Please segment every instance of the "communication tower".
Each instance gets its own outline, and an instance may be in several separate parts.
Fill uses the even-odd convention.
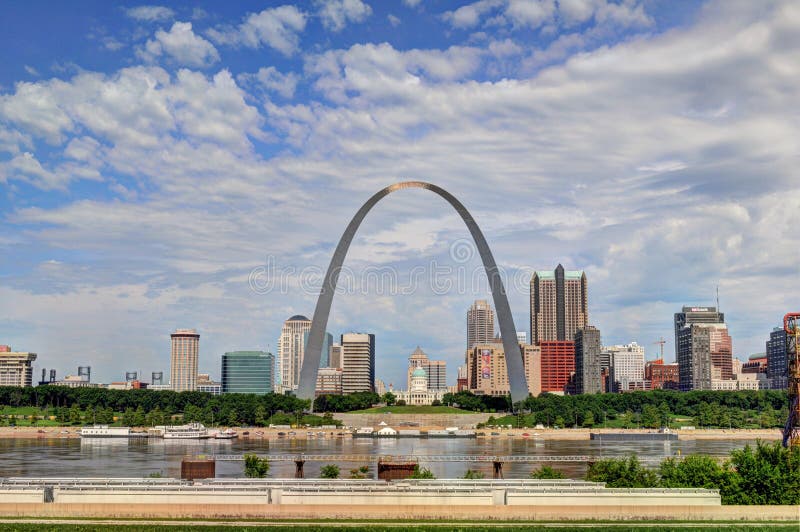
[[[86,382],[90,382],[91,378],[91,367],[89,366],[79,366],[78,369],[78,376],[81,377],[85,377]]]
[[[163,372],[152,372],[151,377],[151,384],[154,385],[162,385],[163,383]]]
[[[135,372],[126,372],[125,377],[126,382],[130,382],[138,380],[138,372],[134,371]]]

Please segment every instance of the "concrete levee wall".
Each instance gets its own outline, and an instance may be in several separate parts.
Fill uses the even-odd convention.
[[[548,493],[517,493],[509,492],[506,496],[506,504],[515,506],[519,505],[528,506],[534,505],[539,506],[580,506],[586,504],[589,496],[593,506],[647,505],[653,505],[655,497],[646,495],[605,493],[600,491],[592,494]],[[657,500],[659,506],[703,505],[720,506],[720,495],[694,495],[690,496],[677,494],[658,495]]]
[[[462,414],[367,414],[334,413],[333,417],[341,421],[347,426],[356,427],[376,426],[382,421],[395,428],[402,423],[418,423],[420,427],[448,427],[473,428],[479,423],[484,423],[493,415],[498,416],[498,414],[484,413]]]
[[[442,494],[419,492],[352,493],[337,493],[333,492],[319,493],[288,492],[284,491],[280,497],[280,504],[285,505],[383,505],[406,506],[433,505],[451,505],[484,506],[494,504],[494,500],[491,492],[475,493]]]
[[[597,506],[593,505],[557,506],[449,506],[413,505],[409,506],[389,505],[304,505],[156,504],[10,503],[0,503],[0,516],[61,517],[216,518],[285,519],[358,519],[393,520],[405,519],[424,520],[590,520],[664,520],[782,521],[796,523],[800,518],[800,506],[735,506],[631,505]]]
[[[44,503],[44,489],[15,489],[0,489],[0,500],[3,503]]]
[[[53,492],[53,499],[55,504],[69,503],[86,504],[147,504],[151,505],[164,504],[215,504],[248,505],[266,504],[270,503],[268,490],[239,492],[211,491],[165,491],[92,489],[74,490],[66,490],[55,488]]]

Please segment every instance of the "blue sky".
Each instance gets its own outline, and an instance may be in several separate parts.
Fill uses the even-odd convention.
[[[56,368],[61,375],[90,364],[100,381],[121,379],[126,371],[168,371],[170,330],[194,326],[201,332],[201,369],[219,376],[219,357],[224,350],[275,348],[282,321],[293,314],[313,314],[316,272],[326,267],[340,234],[361,203],[381,187],[405,179],[429,180],[448,189],[472,211],[506,274],[517,330],[528,330],[527,277],[533,269],[585,269],[590,283],[590,317],[607,344],[639,341],[654,356],[660,335],[667,339],[667,359],[673,358],[671,316],[683,304],[713,304],[717,284],[738,357],[757,352],[785,312],[798,309],[800,180],[797,175],[800,130],[800,8],[793,2],[681,2],[585,0],[490,0],[455,2],[341,0],[290,4],[263,2],[172,4],[29,2],[4,4],[0,18],[0,259],[0,342],[39,353],[38,367]],[[474,254],[456,254],[469,237],[460,220],[439,198],[419,190],[396,193],[370,213],[347,259],[353,278],[369,281],[336,297],[330,332],[369,331],[377,334],[378,376],[402,385],[407,358],[416,345],[449,363],[450,380],[463,357],[466,310],[473,299],[489,296],[484,282],[457,282],[461,271],[470,279],[480,264]],[[399,291],[372,283],[376,269],[413,288]],[[284,288],[253,289],[265,271],[284,276]],[[434,271],[448,271],[454,285],[443,293],[429,281]]]

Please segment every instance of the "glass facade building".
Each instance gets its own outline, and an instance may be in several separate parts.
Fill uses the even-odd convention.
[[[272,353],[260,351],[237,351],[223,353],[221,372],[223,393],[241,393],[266,394],[273,392],[273,378],[274,358]]]

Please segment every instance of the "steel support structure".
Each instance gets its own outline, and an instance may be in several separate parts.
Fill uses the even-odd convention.
[[[800,343],[800,313],[789,313],[784,316],[784,329],[786,333],[787,372],[788,384],[789,414],[783,431],[783,447],[800,446],[800,353],[797,348]]]

